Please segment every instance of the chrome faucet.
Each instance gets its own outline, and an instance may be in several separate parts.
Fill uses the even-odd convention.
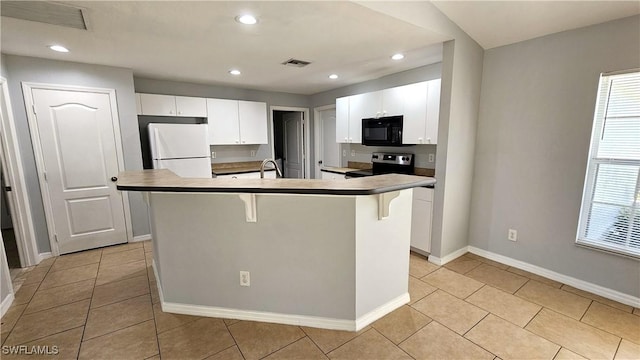
[[[276,172],[276,177],[279,178],[283,178],[283,177],[282,173],[274,159],[264,159],[260,167],[260,177],[261,179],[264,178],[264,170],[265,166],[267,163],[271,163],[274,165]]]

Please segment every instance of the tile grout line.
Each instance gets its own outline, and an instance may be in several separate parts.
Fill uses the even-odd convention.
[[[154,309],[153,296],[151,293],[152,290],[151,281],[149,278],[149,267],[152,267],[152,264],[147,264],[146,252],[144,257],[145,263],[145,271],[149,288],[149,295],[151,303],[151,310],[154,323],[155,337],[158,350],[158,355],[160,358],[162,357],[161,352],[161,348],[159,342],[159,337],[157,321],[155,311]],[[144,250],[144,243],[143,245],[143,252]],[[161,302],[160,305],[161,308]]]
[[[225,323],[223,319],[222,321],[231,337],[234,342],[235,346],[237,346],[240,353],[243,359],[246,359],[245,355],[239,345],[233,334],[229,328],[231,327],[229,326],[235,325],[237,322],[231,325],[227,325],[226,322]],[[304,334],[304,331],[303,332]]]
[[[98,266],[98,270],[96,272],[96,276],[94,279],[94,284],[89,302],[89,305],[85,319],[82,334],[80,338],[80,342],[76,356],[77,359],[79,359],[82,348],[84,342],[84,338],[86,330],[86,326],[88,321],[89,312],[91,311],[91,304],[93,303],[93,299],[95,292],[96,285],[99,268],[99,264]],[[101,249],[100,256],[100,261],[97,263],[100,264],[102,257],[102,251]]]

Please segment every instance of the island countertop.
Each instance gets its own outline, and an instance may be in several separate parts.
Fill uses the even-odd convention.
[[[376,194],[435,184],[436,179],[427,177],[397,174],[389,174],[344,180],[338,179],[331,180],[311,179],[221,179],[183,178],[166,169],[152,169],[154,170],[128,171],[120,172],[118,177],[117,190],[134,191],[179,192],[246,193],[280,193],[303,194],[346,195],[367,195]]]

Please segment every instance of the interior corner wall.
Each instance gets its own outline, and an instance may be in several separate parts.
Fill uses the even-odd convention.
[[[2,58],[3,67],[6,66],[8,83],[18,139],[17,140],[21,155],[26,179],[27,191],[32,212],[38,251],[44,253],[51,252],[43,204],[29,128],[22,89],[22,82],[31,82],[116,89],[117,99],[125,166],[126,170],[142,170],[142,161],[135,102],[133,78],[132,70],[128,69],[34,58],[4,54]],[[129,196],[134,236],[149,234],[148,211],[140,193],[130,193]]]
[[[640,298],[640,263],[636,260],[580,247],[575,244],[600,73],[640,67],[640,15],[601,24],[555,34],[485,51],[469,235],[470,245]],[[508,228],[518,230],[518,242],[507,241]]]

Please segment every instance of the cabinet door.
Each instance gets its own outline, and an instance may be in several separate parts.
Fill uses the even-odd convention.
[[[340,178],[340,175],[334,173],[323,171],[321,173],[321,178],[324,180],[335,180]]]
[[[136,98],[136,105],[137,115],[142,115],[141,97],[141,94],[137,93],[135,94]]]
[[[268,138],[267,115],[266,103],[261,102],[239,101],[240,140],[241,144],[268,144]]]
[[[221,145],[240,144],[239,129],[238,106],[238,101],[234,100],[216,99],[206,99],[208,117],[209,141],[210,145]]]
[[[175,99],[176,104],[177,116],[192,117],[207,117],[207,107],[205,98],[189,97],[176,96]]]
[[[175,96],[166,95],[146,94],[140,94],[140,101],[141,111],[142,115],[165,116],[176,116],[176,111]]]
[[[403,136],[403,144],[421,144],[425,143],[425,136],[427,109],[427,93],[428,85],[426,81],[419,83],[403,86],[404,99]]]
[[[350,97],[336,98],[336,143],[348,143],[349,133],[349,120]]]
[[[405,111],[405,94],[407,91],[406,86],[402,86],[383,90],[382,95],[382,105],[381,109],[382,113],[382,116],[387,116],[404,115]]]
[[[440,94],[441,84],[441,79],[439,79],[428,81],[427,108],[426,120],[425,141],[426,144],[437,144],[439,117]]]

